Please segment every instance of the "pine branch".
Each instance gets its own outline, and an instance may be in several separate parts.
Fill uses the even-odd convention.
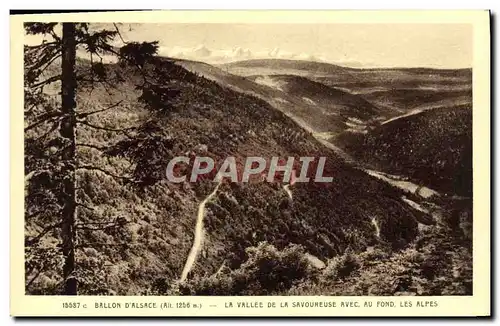
[[[75,225],[76,229],[95,231],[100,230],[104,230],[116,227],[120,226],[119,225],[113,222],[109,222],[111,223],[106,223],[107,225],[100,227],[90,227],[83,224],[81,224]]]
[[[58,23],[49,23],[31,22],[27,22],[25,23],[24,24],[24,29],[26,34],[31,35],[43,34],[44,35],[50,33]]]
[[[121,129],[117,129],[100,126],[94,125],[86,121],[84,121],[80,120],[76,122],[98,130],[102,130],[107,131],[121,133],[128,137],[129,138],[133,139],[133,136],[132,136],[126,132],[129,130],[137,130],[137,127],[129,127]]]
[[[37,127],[42,124],[46,122],[48,122],[55,119],[55,118],[59,118],[62,116],[61,112],[57,111],[53,112],[51,112],[41,115],[41,117],[38,117],[37,121],[27,127],[25,127],[24,131],[25,133],[30,130]]]
[[[56,48],[53,52],[46,53],[38,60],[28,67],[28,74],[32,73],[39,69],[42,69],[37,73],[37,77],[38,76],[49,67],[52,62],[53,62],[62,55],[60,49]]]
[[[31,246],[38,242],[38,241],[50,231],[56,228],[57,227],[61,226],[62,222],[58,222],[60,223],[53,224],[46,227],[36,236],[31,239],[26,240],[25,246]]]
[[[56,42],[59,43],[61,42],[61,38],[55,33],[53,29],[51,29],[49,34],[53,37]]]
[[[103,112],[111,109],[116,107],[122,103],[123,101],[124,100],[120,100],[120,101],[114,104],[109,107],[102,109],[89,112],[85,112],[77,114],[77,117],[80,118],[85,118],[91,115]]]
[[[126,246],[126,247],[130,246],[130,243],[129,242],[119,243],[110,243],[94,242],[91,242],[87,243],[81,243],[77,245],[75,245],[75,249],[78,248],[94,248],[94,246],[102,246],[119,247]]]
[[[76,205],[83,208],[91,211],[95,211],[95,209],[91,207],[85,205],[85,204],[77,202]]]
[[[42,87],[42,88],[47,85],[55,82],[60,80],[61,79],[61,75],[59,74],[60,75],[53,76],[42,81],[31,85],[29,86],[33,89],[40,87]]]
[[[32,218],[41,214],[46,213],[51,209],[57,207],[57,205],[44,205],[43,209],[28,214],[26,215],[25,213],[25,220],[28,220]],[[58,209],[57,212],[58,215],[60,213],[60,209]]]
[[[114,221],[109,221],[105,222],[88,222],[76,224],[78,226],[85,224],[88,225],[97,225],[114,224],[112,223],[116,224],[116,222]]]
[[[132,181],[134,180],[130,177],[128,177],[116,175],[110,172],[98,167],[87,165],[82,165],[84,166],[79,166],[78,165],[77,170],[82,170],[97,171],[102,173],[106,175],[115,179],[130,181]]]
[[[124,40],[118,27],[116,24],[117,23],[113,23],[115,29],[119,37],[124,44],[128,44],[129,43]]]
[[[62,53],[58,50],[52,55],[54,55],[52,59],[45,65],[46,66],[40,69],[39,75],[40,75],[56,60],[61,57],[62,57]]]
[[[36,51],[40,51],[45,47],[50,47],[54,48],[60,45],[61,44],[57,41],[55,41],[49,42],[45,41],[40,44],[32,45],[25,45],[25,51],[33,52]]]
[[[111,50],[109,51],[120,59],[122,59],[128,62],[128,63],[136,68],[140,74],[143,80],[143,86],[147,84],[151,84],[147,79],[143,67],[141,67],[138,63],[131,59],[114,50]]]

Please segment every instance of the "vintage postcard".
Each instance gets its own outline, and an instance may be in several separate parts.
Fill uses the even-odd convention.
[[[490,13],[486,11],[150,11],[21,15],[11,14],[11,315],[20,316],[490,316]]]

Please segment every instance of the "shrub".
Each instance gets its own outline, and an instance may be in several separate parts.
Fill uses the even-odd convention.
[[[292,244],[281,251],[277,250],[275,246],[271,245],[266,242],[261,242],[255,247],[250,247],[246,249],[248,259],[237,269],[218,275],[214,275],[195,279],[185,284],[182,294],[197,295],[261,295],[278,294],[289,289],[307,276],[310,271],[309,263],[305,255],[303,247],[299,245]]]
[[[358,258],[353,254],[349,251],[340,256],[336,256],[328,261],[327,266],[323,272],[323,274],[326,278],[341,279],[345,278],[349,276],[360,267],[360,263]]]
[[[262,241],[257,247],[251,247],[246,250],[249,258],[241,267],[237,272],[245,274],[249,285],[257,285],[258,291],[265,294],[288,289],[297,281],[305,277],[307,273],[309,266],[303,247],[298,245],[292,244],[287,247],[282,251],[278,251],[274,246]]]

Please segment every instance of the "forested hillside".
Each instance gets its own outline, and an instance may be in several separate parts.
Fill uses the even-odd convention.
[[[472,111],[469,105],[447,107],[423,112],[394,120],[382,125],[365,135],[344,134],[335,141],[359,159],[378,167],[383,167],[387,172],[406,175],[418,182],[439,190],[450,195],[472,196]]]
[[[464,238],[470,237],[470,216],[465,209],[441,207],[420,211],[401,199],[420,200],[344,162],[283,113],[257,97],[232,90],[188,71],[168,59],[153,56],[137,68],[123,63],[95,65],[91,60],[77,60],[76,71],[90,71],[92,78],[77,79],[74,165],[76,210],[73,230],[74,274],[80,295],[199,294],[345,294],[359,295],[370,293],[389,295],[406,292],[417,294],[471,294],[471,248],[461,244]],[[65,239],[67,233],[61,220],[67,197],[60,189],[68,179],[61,161],[67,153],[65,129],[56,127],[72,122],[64,119],[37,123],[37,116],[49,117],[60,108],[59,82],[54,82],[36,95],[26,88],[26,96],[34,96],[25,106],[25,144],[26,200],[25,204],[26,290],[27,294],[64,294]],[[197,208],[217,184],[208,179],[196,182],[170,183],[165,179],[165,168],[171,157],[184,156],[210,156],[217,161],[233,155],[240,164],[247,156],[273,157],[326,156],[325,174],[334,177],[331,183],[298,183],[290,187],[290,196],[281,183],[222,183],[207,206],[202,249],[186,282],[178,282],[193,241]],[[45,71],[48,76],[60,74],[61,61],[54,60]],[[417,222],[422,214],[433,221],[426,226]],[[387,264],[395,267],[387,273]]]

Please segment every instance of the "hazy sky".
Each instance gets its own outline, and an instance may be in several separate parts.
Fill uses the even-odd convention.
[[[472,26],[452,24],[340,24],[218,24],[126,24],[121,27],[125,38],[132,40],[159,40],[163,54],[215,62],[241,59],[269,57],[305,59],[342,63],[349,65],[377,66],[436,67],[455,68],[472,66]]]
[[[196,24],[159,24],[124,24],[120,26],[124,40],[151,41],[156,40],[160,42],[160,54],[168,56],[218,63],[257,58],[279,58],[323,61],[351,66],[374,67],[418,67],[463,68],[472,66],[472,25],[462,24],[244,24],[216,24],[212,23]],[[112,24],[94,24],[95,28],[105,26],[113,28]],[[31,40],[28,36],[25,41],[30,44]]]

